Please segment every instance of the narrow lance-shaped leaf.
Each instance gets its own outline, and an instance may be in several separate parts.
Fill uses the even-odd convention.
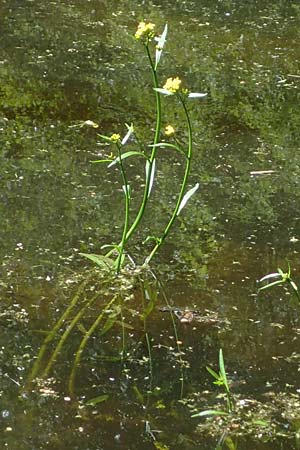
[[[85,403],[85,405],[90,406],[95,406],[95,405],[105,401],[109,398],[109,396],[108,394],[104,394],[89,400]]]
[[[280,280],[267,284],[264,286],[260,288],[259,287],[259,291],[265,290],[272,287],[277,285],[281,285],[285,283],[285,281],[283,280]]]
[[[217,380],[221,379],[220,378],[220,375],[217,373],[212,369],[208,366],[206,366],[207,371]]]
[[[133,134],[134,130],[133,124],[130,125],[130,126],[127,124],[125,124],[128,130],[127,133],[121,142],[121,145],[125,145],[132,134]]]
[[[127,158],[133,156],[141,156],[145,157],[145,156],[142,152],[136,151],[130,151],[122,154],[120,158],[119,156],[112,161],[108,166],[108,168],[109,168],[118,163],[122,160],[122,161]]]
[[[129,201],[131,198],[131,189],[130,185],[122,185],[123,193],[124,191],[125,196],[128,196]]]
[[[222,349],[220,349],[219,354],[219,361],[220,373],[222,377],[223,382],[227,390],[228,392],[229,390],[229,388],[226,374],[223,355]]]
[[[174,95],[174,93],[166,89],[160,88],[152,88],[156,91],[163,95],[169,96]]]
[[[156,51],[156,55],[155,70],[156,70],[160,60],[163,48],[165,44],[168,30],[168,28],[167,24],[166,24],[163,32],[159,38],[157,42]]]
[[[146,179],[147,177],[147,180],[150,175],[149,185],[148,196],[149,198],[153,185],[155,172],[156,160],[154,159],[151,166],[151,173],[149,174],[150,167],[150,163],[148,159],[146,162]]]
[[[189,93],[188,96],[188,98],[203,98],[207,96],[207,93]]]
[[[260,282],[273,278],[279,278],[281,277],[280,273],[276,272],[275,273],[271,273],[261,278],[259,281]]]
[[[101,160],[95,160],[89,161],[94,164],[97,163],[109,163],[115,160],[112,159],[105,159]]]
[[[107,268],[111,269],[114,262],[110,258],[100,255],[95,254],[79,253],[79,255],[83,256],[88,259],[89,259],[98,265],[99,267],[109,269]]]
[[[192,418],[199,417],[209,416],[213,415],[218,416],[224,416],[228,415],[228,413],[224,411],[214,410],[204,410],[206,411],[202,411],[191,416]]]
[[[189,190],[183,197],[177,212],[177,217],[181,211],[184,207],[192,195],[197,191],[199,187],[199,183],[197,183],[194,187]]]

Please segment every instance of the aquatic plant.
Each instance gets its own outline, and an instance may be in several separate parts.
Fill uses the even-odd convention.
[[[267,275],[266,275],[259,280],[259,282],[262,282],[271,280],[275,280],[259,288],[259,291],[265,290],[272,287],[280,285],[286,285],[286,284],[292,288],[292,290],[296,297],[299,305],[300,307],[300,296],[298,287],[294,281],[293,280],[291,274],[291,268],[289,263],[288,266],[288,270],[287,272],[283,272],[283,270],[279,268],[278,267],[277,272],[271,273]]]
[[[145,237],[143,244],[153,242],[153,246],[148,255],[144,260],[144,264],[149,264],[152,259],[167,237],[176,219],[191,197],[200,186],[197,182],[192,188],[187,189],[191,167],[193,148],[193,138],[191,122],[187,104],[188,99],[199,98],[204,98],[207,94],[189,92],[188,88],[182,87],[183,81],[178,77],[168,77],[162,88],[158,79],[158,69],[168,33],[168,28],[166,24],[161,35],[156,36],[154,23],[144,21],[139,24],[134,38],[143,45],[148,59],[153,81],[153,88],[156,104],[154,135],[150,145],[144,145],[136,135],[134,124],[126,124],[127,132],[122,139],[120,133],[114,133],[110,136],[99,134],[100,138],[106,142],[111,148],[116,150],[115,154],[111,153],[108,158],[92,161],[94,164],[101,163],[108,164],[108,169],[117,166],[121,175],[124,200],[124,214],[122,235],[119,243],[106,244],[101,247],[102,250],[109,249],[107,253],[103,255],[84,253],[80,253],[101,267],[110,268],[118,274],[124,263],[126,256],[133,261],[127,251],[127,245],[129,241],[135,234],[145,213],[155,180],[155,173],[159,150],[163,148],[168,148],[178,152],[185,160],[185,169],[180,184],[179,192],[175,198],[173,209],[167,222],[159,236],[150,235]],[[188,142],[183,146],[174,138],[175,131],[174,126],[170,124],[165,127],[165,135],[173,138],[172,142],[161,141],[162,129],[162,111],[161,96],[174,97],[182,108],[186,123]],[[127,159],[135,160],[139,158],[145,159],[145,180],[139,208],[133,217],[131,208],[133,192],[127,174],[126,165]],[[136,146],[137,150],[123,151],[130,142]],[[84,124],[94,127],[99,126],[88,119]]]
[[[192,417],[210,416],[214,416],[227,415],[233,412],[234,406],[232,397],[229,386],[226,373],[222,349],[219,350],[219,373],[215,372],[211,367],[206,367],[207,370],[214,379],[213,384],[223,387],[226,396],[227,404],[227,411],[211,409],[202,411],[198,413],[192,415]]]

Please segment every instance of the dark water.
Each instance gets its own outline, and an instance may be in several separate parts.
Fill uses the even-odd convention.
[[[58,2],[2,0],[0,7],[1,44],[0,65],[1,252],[0,357],[0,448],[14,449],[154,449],[214,449],[224,429],[221,425],[219,437],[196,427],[205,419],[190,419],[192,412],[215,406],[218,388],[212,384],[205,366],[217,367],[219,348],[223,348],[227,370],[235,397],[275,405],[271,421],[281,432],[276,440],[271,432],[235,438],[234,428],[226,430],[238,449],[296,449],[300,415],[299,342],[299,322],[297,306],[288,291],[279,288],[257,295],[257,279],[290,263],[297,282],[299,262],[299,82],[299,29],[300,7],[297,1],[170,1],[160,2],[88,1]],[[191,185],[200,181],[200,190],[189,204],[152,265],[162,284],[159,289],[149,274],[143,285],[133,280],[133,288],[110,284],[110,289],[94,275],[81,293],[77,310],[99,290],[99,296],[70,334],[46,378],[30,385],[28,378],[46,334],[70,304],[86,274],[87,263],[77,253],[100,252],[101,245],[120,239],[123,206],[118,174],[89,163],[104,152],[94,128],[74,127],[79,121],[94,120],[103,134],[124,131],[124,123],[136,123],[141,137],[148,139],[155,107],[151,89],[151,78],[142,49],[132,37],[138,22],[145,17],[154,22],[160,31],[167,21],[170,33],[161,70],[161,80],[178,74],[193,91],[208,92],[208,98],[192,107],[195,148]],[[161,230],[182,170],[175,155],[166,151],[160,163],[158,185],[143,226],[130,250],[139,265],[147,254],[147,247],[140,245],[149,230]],[[89,341],[76,372],[74,393],[68,387],[74,356],[87,329],[116,291],[121,295],[112,308],[119,320],[103,335],[99,326]],[[167,302],[176,307],[215,312],[217,322],[181,324],[176,318],[175,330],[170,315],[159,310]],[[145,288],[155,305],[145,324],[135,312],[143,313]],[[133,186],[138,194],[144,167],[130,167]],[[166,106],[168,115],[163,121],[180,126],[182,118],[173,107]],[[52,342],[42,359],[41,368],[46,366],[55,347]],[[107,394],[107,398],[95,405],[85,405],[88,400]],[[252,171],[273,170],[272,175],[252,176]],[[56,342],[63,333],[63,327],[57,331]],[[65,322],[70,324],[75,312]]]

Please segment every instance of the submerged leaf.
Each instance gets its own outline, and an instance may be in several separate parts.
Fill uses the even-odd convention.
[[[109,395],[108,394],[105,394],[98,396],[89,400],[85,403],[85,405],[90,406],[94,406],[99,403],[106,401],[109,397]]]
[[[83,256],[88,259],[89,259],[95,263],[100,267],[107,270],[107,269],[111,270],[113,266],[114,262],[114,261],[107,257],[102,255],[92,254],[83,253],[79,253],[79,255]]]

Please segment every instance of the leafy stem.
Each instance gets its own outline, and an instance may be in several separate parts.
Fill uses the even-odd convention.
[[[138,226],[141,220],[144,213],[149,196],[150,189],[151,185],[152,172],[154,169],[154,164],[157,148],[152,146],[152,151],[148,161],[149,161],[148,172],[147,170],[146,175],[145,186],[142,201],[138,212],[135,219],[130,228],[127,232],[125,240],[125,244],[127,242]],[[161,129],[161,101],[159,93],[155,90],[156,102],[156,122],[155,133],[153,143],[154,145],[158,143],[159,138]],[[157,71],[150,53],[148,41],[145,45],[146,51],[150,64],[152,75],[154,88],[158,88],[158,84]]]
[[[163,243],[169,232],[169,231],[177,217],[180,212],[181,208],[183,207],[182,202],[184,198],[187,183],[189,178],[193,147],[193,141],[192,128],[189,113],[186,105],[185,98],[181,95],[177,95],[183,107],[187,124],[188,136],[188,147],[186,155],[186,163],[185,170],[181,187],[176,204],[171,217],[162,234],[160,238],[156,239],[156,244],[146,259],[144,263],[149,263],[159,248]]]
[[[124,257],[124,249],[126,241],[126,237],[128,228],[129,220],[130,195],[130,191],[129,186],[127,182],[127,178],[122,159],[121,150],[121,145],[117,141],[116,145],[118,149],[119,164],[123,182],[123,188],[125,196],[125,216],[123,229],[122,238],[120,243],[118,247],[118,256],[116,262],[116,273],[119,273]]]

